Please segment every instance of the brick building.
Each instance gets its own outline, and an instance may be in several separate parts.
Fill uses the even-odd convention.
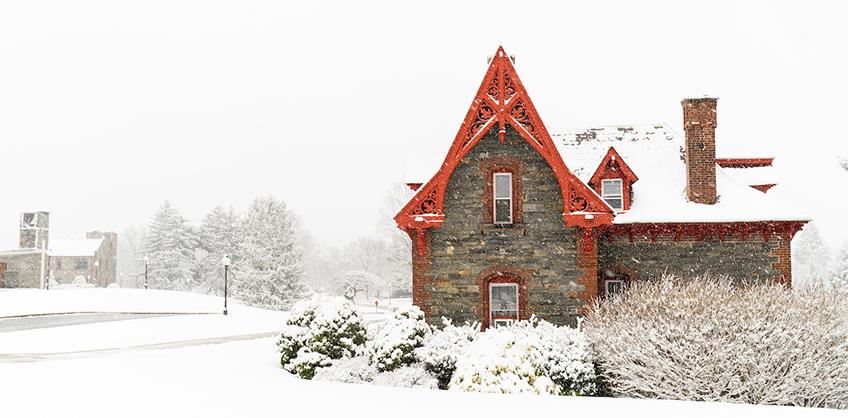
[[[706,273],[730,275],[737,279],[777,281],[791,286],[790,240],[806,221],[770,198],[760,181],[746,182],[745,171],[724,170],[767,167],[769,159],[716,159],[717,100],[711,97],[682,100],[684,135],[680,136],[663,124],[601,127],[553,135],[549,134],[516,73],[512,59],[500,48],[491,60],[487,72],[458,133],[433,177],[425,183],[409,183],[416,193],[395,217],[398,226],[409,234],[413,243],[413,303],[422,308],[432,323],[442,316],[460,320],[478,320],[488,325],[537,316],[555,323],[574,324],[584,308],[596,298],[616,293],[633,280],[656,277],[666,272],[686,277]]]
[[[104,232],[94,231],[87,233],[85,239],[49,240],[49,212],[22,212],[20,223],[19,248],[0,251],[0,288],[14,288],[18,287],[37,288],[45,288],[49,277],[61,284],[68,284],[81,275],[90,284],[100,287],[105,287],[115,282],[116,274],[117,236],[114,232]]]

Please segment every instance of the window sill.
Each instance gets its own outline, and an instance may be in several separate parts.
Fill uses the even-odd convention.
[[[526,226],[523,224],[482,224],[481,227],[481,234],[485,235],[493,233],[517,233],[522,235],[526,235]]]

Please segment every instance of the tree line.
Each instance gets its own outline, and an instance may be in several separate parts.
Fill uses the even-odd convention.
[[[388,192],[372,233],[355,239],[343,246],[333,246],[316,242],[301,225],[296,215],[283,201],[270,196],[256,198],[244,214],[232,208],[214,207],[195,225],[168,201],[163,202],[145,228],[129,228],[119,235],[118,267],[119,273],[118,282],[121,287],[144,287],[146,265],[148,288],[187,291],[222,296],[224,285],[222,258],[226,253],[232,261],[229,277],[229,296],[251,305],[275,309],[285,309],[297,300],[315,293],[342,294],[351,288],[358,294],[370,297],[407,296],[411,291],[411,244],[408,236],[394,226],[393,215],[411,194],[402,184]]]

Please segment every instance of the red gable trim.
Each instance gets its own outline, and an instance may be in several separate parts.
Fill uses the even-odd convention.
[[[727,168],[741,168],[764,167],[772,166],[774,158],[717,158],[716,162],[720,167]]]
[[[614,147],[610,147],[607,153],[599,165],[589,181],[589,185],[598,184],[607,167],[613,165],[617,166],[625,177],[630,183],[634,183],[639,179],[626,163],[622,157],[618,154]]]
[[[517,74],[511,60],[502,47],[499,47],[493,58],[464,120],[440,169],[431,180],[427,182],[399,212],[394,218],[401,229],[420,229],[440,226],[444,218],[444,196],[450,176],[462,159],[490,129],[497,127],[501,141],[505,140],[506,124],[510,125],[543,157],[554,172],[559,183],[565,207],[563,211],[565,222],[570,225],[574,217],[566,216],[573,213],[593,213],[608,215],[595,217],[595,222],[610,223],[613,211],[596,193],[583,183],[566,167]]]

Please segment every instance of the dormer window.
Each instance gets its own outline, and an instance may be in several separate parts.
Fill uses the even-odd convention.
[[[508,172],[495,172],[493,175],[493,211],[495,224],[509,224],[513,223],[513,206],[512,173]]]
[[[623,210],[623,184],[622,179],[603,179],[601,182],[601,194],[604,201],[616,210]]]
[[[624,160],[613,147],[610,147],[598,167],[587,184],[594,189],[611,208],[617,212],[629,210],[632,202],[632,184],[639,180]]]

